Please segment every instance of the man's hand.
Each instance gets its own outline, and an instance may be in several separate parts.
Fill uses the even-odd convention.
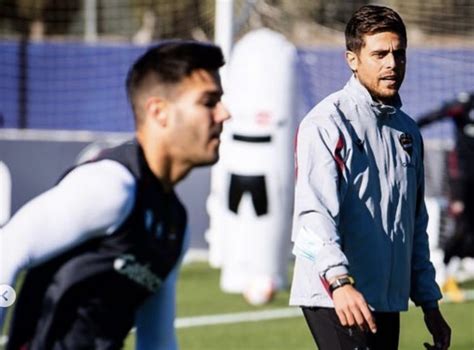
[[[351,285],[345,285],[334,290],[333,295],[333,301],[335,306],[335,310],[342,325],[345,326],[351,326],[358,325],[361,330],[369,330],[375,334],[377,330],[376,325],[371,312],[363,296]]]
[[[431,345],[427,343],[424,343],[425,348],[429,350],[446,350],[450,347],[451,334],[451,330],[438,308],[424,310],[424,320],[427,328],[433,337],[434,345]]]

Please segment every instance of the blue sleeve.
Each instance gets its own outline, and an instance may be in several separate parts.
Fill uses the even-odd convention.
[[[417,196],[417,203],[415,223],[415,228],[412,255],[411,280],[411,287],[410,296],[414,303],[418,306],[429,308],[437,307],[437,302],[442,296],[438,285],[435,280],[435,270],[433,265],[430,260],[430,254],[427,230],[428,216],[424,200],[424,178],[423,153],[423,143],[420,135],[420,160],[417,165],[417,179],[418,183]]]
[[[174,326],[175,312],[175,297],[176,283],[179,267],[178,265],[170,274],[157,293],[150,297],[140,308],[137,313],[136,320],[136,350],[177,350],[178,346],[176,338]]]
[[[183,244],[183,249],[180,260],[165,281],[159,290],[147,300],[139,309],[136,316],[136,350],[178,350],[178,343],[176,337],[174,323],[176,314],[175,310],[176,300],[176,284],[182,259],[189,246],[190,233],[187,226]]]

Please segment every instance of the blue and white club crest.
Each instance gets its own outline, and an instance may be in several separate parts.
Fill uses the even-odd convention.
[[[399,136],[399,140],[402,147],[407,153],[411,155],[413,147],[413,140],[411,135],[407,133],[403,133]]]

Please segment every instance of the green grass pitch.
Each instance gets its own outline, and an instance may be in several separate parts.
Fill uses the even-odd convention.
[[[209,325],[187,328],[178,328],[177,333],[181,350],[303,350],[316,349],[305,322],[302,317],[297,317],[251,322],[244,322],[228,324]],[[204,263],[194,263],[183,266],[178,286],[178,318],[208,315],[236,313],[240,312],[279,309],[287,307],[289,292],[279,292],[272,303],[263,307],[255,307],[247,305],[240,295],[223,294],[219,288],[219,271],[210,268]],[[442,312],[452,327],[453,333],[451,350],[474,350],[474,301],[457,304],[447,303],[441,305]],[[431,340],[429,333],[425,328],[421,310],[412,306],[409,311],[402,314],[401,325],[400,350],[417,350],[424,349],[423,343]],[[133,349],[134,337],[132,333],[127,340],[126,350]]]

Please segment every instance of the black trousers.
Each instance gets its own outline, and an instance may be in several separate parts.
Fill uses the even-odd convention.
[[[310,307],[302,307],[303,313],[310,330],[319,350],[398,350],[400,323],[399,312],[372,312],[378,329],[375,335],[369,331],[361,331],[358,326],[348,327],[342,326],[336,313],[334,308]]]

